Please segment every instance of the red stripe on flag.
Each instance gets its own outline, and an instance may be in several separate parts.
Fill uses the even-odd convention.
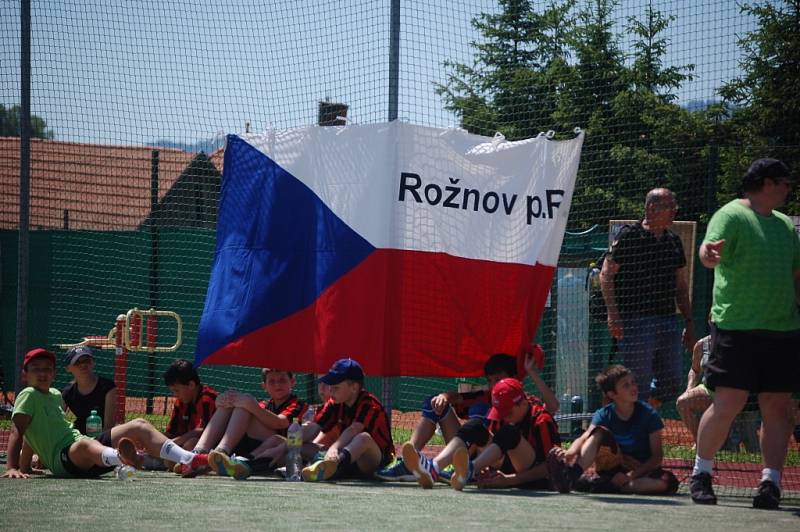
[[[397,376],[480,376],[486,358],[497,351],[515,355],[529,347],[542,313],[554,272],[554,266],[533,266],[460,258],[441,253],[393,250],[378,250],[322,293],[314,303],[293,315],[252,332],[222,348],[205,359],[204,364],[236,364],[279,368],[299,372],[325,372],[336,359],[350,357],[360,362],[368,375]]]

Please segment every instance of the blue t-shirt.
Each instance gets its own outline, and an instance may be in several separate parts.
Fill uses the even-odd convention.
[[[595,412],[591,421],[592,425],[605,427],[613,434],[617,443],[624,454],[632,457],[641,462],[645,461],[651,457],[650,443],[649,438],[650,434],[664,427],[663,421],[653,407],[642,401],[636,401],[633,413],[629,419],[623,420],[616,413],[616,406],[613,402]]]

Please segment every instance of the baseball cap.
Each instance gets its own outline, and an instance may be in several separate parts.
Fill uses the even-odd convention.
[[[36,348],[27,352],[23,360],[23,369],[25,369],[29,363],[33,360],[37,358],[48,358],[55,366],[56,360],[55,355],[51,352],[43,348]]]
[[[492,407],[487,415],[487,419],[500,421],[506,418],[511,412],[515,404],[525,400],[525,395],[521,381],[515,378],[505,378],[500,381],[492,388],[491,399]]]
[[[333,385],[338,384],[346,380],[361,381],[365,380],[363,370],[359,363],[354,360],[348,358],[337,360],[325,375],[318,380],[324,384]]]
[[[88,347],[84,346],[78,346],[72,348],[68,350],[64,356],[63,360],[65,365],[69,365],[73,364],[82,357],[87,356],[94,358],[92,350]]]

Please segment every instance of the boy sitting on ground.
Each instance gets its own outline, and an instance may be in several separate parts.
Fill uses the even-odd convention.
[[[213,450],[209,454],[209,461],[212,467],[221,475],[227,475],[241,481],[252,475],[269,475],[284,464],[288,449],[286,437],[277,434],[270,437],[251,453],[252,459],[228,456]],[[320,459],[324,457],[324,450],[336,441],[339,435],[338,429],[334,429],[326,433],[321,432],[318,424],[322,414],[324,404],[331,398],[329,385],[318,380],[317,389],[321,401],[315,408],[312,417],[307,414],[303,418],[310,418],[303,424],[302,431],[303,446],[301,452],[304,461],[310,461],[322,452]],[[326,374],[317,374],[318,379]]]
[[[567,493],[573,489],[601,493],[670,494],[676,493],[679,483],[674,474],[662,468],[662,441],[663,421],[650,405],[638,399],[638,389],[631,371],[622,365],[613,365],[601,372],[595,380],[602,394],[612,402],[596,411],[589,427],[570,447],[566,452],[559,447],[553,449],[548,456],[547,464],[554,487],[561,493]],[[584,473],[593,463],[595,467],[595,475]]]
[[[216,452],[209,456],[213,467],[218,473],[227,474],[225,461],[233,454],[239,457],[252,458],[252,453],[266,440],[276,434],[285,436],[289,425],[295,420],[301,420],[308,406],[293,393],[293,388],[296,382],[292,372],[266,368],[262,372],[262,387],[268,395],[268,401],[259,401],[250,394],[229,390],[217,397],[217,409],[198,441],[195,451],[200,454],[208,453],[213,447]],[[181,472],[185,476],[193,476],[204,471],[185,471]]]
[[[201,384],[198,373],[189,360],[177,359],[168,368],[164,374],[165,385],[170,389],[176,399],[173,408],[165,433],[183,448],[189,450],[194,449],[200,436],[214,414],[216,407],[217,392],[209,386]]]
[[[479,487],[488,488],[512,487],[549,488],[544,460],[549,450],[560,441],[556,424],[546,404],[558,404],[551,389],[542,381],[538,386],[546,403],[524,393],[522,383],[514,378],[506,378],[494,385],[491,395],[492,406],[488,416],[491,422],[488,428],[476,420],[469,420],[459,429],[456,435],[436,457],[431,459],[420,454],[410,441],[403,445],[402,452],[404,460],[422,488],[432,488],[435,481],[443,478],[442,471],[452,462],[454,471],[448,480],[452,488],[461,491],[468,482],[477,481]],[[536,373],[533,357],[529,356],[525,360],[525,369],[529,374]],[[474,460],[470,459],[468,449],[474,445],[483,449]]]
[[[413,431],[409,442],[417,452],[421,452],[433,436],[438,426],[446,444],[451,442],[464,422],[473,419],[478,419],[485,426],[489,424],[486,415],[490,408],[491,392],[494,385],[502,379],[518,376],[517,358],[500,352],[491,356],[484,365],[484,373],[487,383],[486,389],[460,393],[453,391],[445,392],[426,398],[423,402],[420,417]],[[376,473],[376,477],[384,480],[397,481],[415,481],[415,478],[400,456],[394,463]],[[532,356],[535,363],[541,367],[545,355],[538,343],[534,348]],[[544,382],[534,368],[529,374],[537,389],[547,388]],[[552,413],[558,410],[559,405],[557,400],[553,394],[547,403],[547,408]],[[472,447],[471,454],[475,453],[476,449]]]
[[[84,345],[69,349],[65,354],[64,361],[67,370],[73,377],[73,381],[61,391],[67,409],[76,416],[73,426],[82,434],[86,434],[86,422],[92,410],[96,411],[103,421],[103,429],[108,430],[114,426],[117,406],[117,395],[116,384],[111,379],[95,374],[95,364],[92,350]]]
[[[347,478],[372,478],[375,471],[389,463],[393,455],[394,449],[388,418],[380,401],[373,395],[363,389],[364,374],[360,365],[352,359],[339,359],[319,381],[330,385],[331,399],[325,404],[319,417],[318,425],[323,436],[335,430],[339,430],[339,435],[326,451],[324,458],[303,469],[302,474],[304,481],[318,481]]]
[[[137,419],[105,431],[95,439],[82,435],[66,418],[62,396],[58,390],[51,387],[55,377],[55,354],[39,347],[28,352],[23,361],[23,373],[29,386],[22,390],[17,397],[12,415],[12,429],[9,439],[7,455],[8,459],[7,468],[2,476],[9,478],[28,478],[27,474],[20,471],[18,461],[23,440],[37,453],[41,462],[57,477],[93,478],[112,470],[116,466],[124,464],[137,468],[141,467],[142,457],[137,454],[137,447],[145,449],[149,454],[184,464],[191,464],[197,457],[168,439],[145,420]]]

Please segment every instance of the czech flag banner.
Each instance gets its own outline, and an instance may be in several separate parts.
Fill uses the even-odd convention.
[[[367,374],[378,376],[480,376],[485,358],[500,351],[514,355],[529,350],[548,295],[568,217],[584,134],[568,141],[551,141],[544,136],[515,142],[472,135],[462,130],[422,127],[393,121],[387,124],[335,127],[313,127],[227,137],[218,219],[216,249],[205,305],[199,328],[195,364],[237,364],[305,372],[325,372],[339,357],[359,360]]]

